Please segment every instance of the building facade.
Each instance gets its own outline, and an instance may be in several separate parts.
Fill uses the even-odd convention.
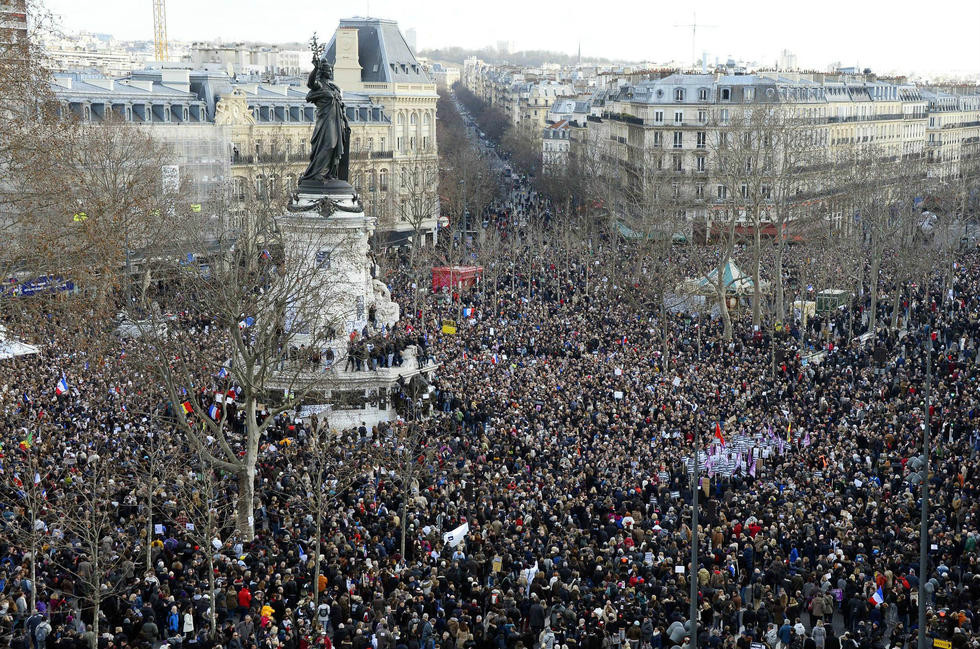
[[[963,175],[977,176],[980,150],[980,95],[947,92],[939,89],[925,89],[922,94],[928,102],[928,115],[926,149],[931,175],[943,181],[955,179]]]
[[[570,137],[572,129],[567,121],[562,120],[544,127],[542,134],[542,172],[547,175],[558,175],[566,168],[571,145]]]
[[[77,73],[55,75],[52,88],[64,111],[83,122],[104,120],[110,114],[123,121],[151,126],[157,136],[173,144],[184,178],[199,190],[198,203],[222,185],[229,185],[232,198],[240,204],[285,199],[308,164],[310,141],[315,121],[315,106],[306,102],[305,76],[274,83],[249,82],[229,75],[222,64],[212,63],[193,69],[181,64],[159,64],[130,74],[126,79],[110,79],[100,75]],[[403,242],[418,232],[422,245],[437,238],[439,211],[437,188],[436,89],[399,34],[396,22],[379,19],[344,20],[328,47],[327,59],[336,65],[336,80],[342,89],[351,132],[351,180],[370,215],[378,219],[380,235],[393,244]],[[206,151],[189,148],[190,141],[200,141]],[[221,161],[213,170],[200,160]]]
[[[640,194],[652,178],[689,222],[709,221],[713,209],[730,204],[732,185],[724,170],[726,134],[754,119],[777,115],[794,123],[801,144],[806,146],[809,164],[826,166],[855,147],[863,147],[882,159],[895,160],[925,153],[929,103],[916,86],[900,81],[885,81],[856,76],[761,73],[749,75],[673,74],[659,79],[621,85],[600,94],[592,104],[601,114],[590,117],[588,124],[591,140],[598,143],[609,173],[625,180],[628,189]],[[801,205],[818,192],[833,193],[833,187],[800,189]],[[740,190],[744,195],[749,190],[743,185]]]

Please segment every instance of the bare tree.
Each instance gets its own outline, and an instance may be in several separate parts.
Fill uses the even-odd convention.
[[[221,594],[216,585],[216,556],[221,548],[223,536],[235,527],[235,504],[223,487],[223,470],[211,464],[203,454],[199,452],[194,462],[182,467],[182,471],[176,475],[178,499],[188,519],[183,528],[175,533],[192,541],[202,555],[203,567],[207,571],[209,606],[207,611],[210,637],[216,637],[217,625],[215,601]]]
[[[351,287],[328,272],[331,264],[356,266],[364,261],[354,257],[367,254],[367,247],[334,235],[329,237],[321,216],[297,216],[287,234],[281,221],[259,215],[254,240],[244,240],[234,231],[220,233],[216,241],[189,226],[180,236],[173,273],[178,306],[209,343],[190,350],[182,338],[159,334],[167,325],[155,307],[144,299],[143,309],[153,315],[152,344],[157,353],[150,361],[173,407],[173,417],[194,448],[216,466],[234,474],[238,480],[237,529],[247,541],[254,536],[253,510],[255,470],[261,434],[283,413],[295,408],[311,392],[329,386],[331,376],[321,354],[338,344],[344,323],[358,317],[346,310]],[[210,413],[213,404],[219,412]]]
[[[51,542],[55,546],[54,557],[59,567],[72,576],[77,585],[76,594],[88,604],[93,619],[89,635],[90,646],[94,649],[98,646],[101,608],[106,600],[124,591],[126,587],[122,567],[128,556],[129,549],[124,534],[120,532],[117,524],[118,488],[113,481],[118,469],[111,462],[111,452],[101,453],[97,445],[89,454],[84,469],[74,476],[58,505],[58,520],[52,524]]]
[[[14,512],[14,519],[3,522],[3,533],[12,543],[25,549],[28,555],[31,583],[37,585],[37,569],[42,547],[46,545],[49,532],[48,523],[53,522],[54,517],[47,499],[48,469],[39,459],[44,451],[41,438],[41,419],[24,403],[24,412],[33,415],[22,419],[20,431],[23,439],[18,450],[14,450],[8,465],[13,465],[13,471],[5,477],[4,484],[0,485],[0,497],[4,505],[4,510]],[[30,591],[29,611],[36,611],[36,587]]]

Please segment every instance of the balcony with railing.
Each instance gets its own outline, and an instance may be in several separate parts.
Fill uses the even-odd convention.
[[[266,164],[277,163],[294,163],[307,162],[310,156],[306,153],[261,153],[257,155],[253,154],[244,155],[236,153],[231,156],[231,165],[238,165]]]

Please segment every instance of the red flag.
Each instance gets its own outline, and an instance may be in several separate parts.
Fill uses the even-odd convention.
[[[723,435],[721,430],[720,423],[716,421],[716,426],[714,434],[714,437],[718,439],[723,447],[725,445],[725,439]]]
[[[186,413],[184,414],[190,414],[193,410],[191,403],[188,401],[186,401],[181,404],[184,412]]]

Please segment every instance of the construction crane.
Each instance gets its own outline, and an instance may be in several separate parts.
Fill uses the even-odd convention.
[[[705,24],[698,25],[696,17],[696,11],[693,14],[693,19],[691,24],[681,25],[674,24],[674,28],[690,28],[692,32],[692,63],[696,69],[698,65],[696,53],[696,32],[698,27],[705,28],[714,28],[718,25],[703,25]]]
[[[154,42],[155,60],[163,62],[168,61],[168,44],[166,22],[166,0],[152,0],[153,4],[154,34]]]

